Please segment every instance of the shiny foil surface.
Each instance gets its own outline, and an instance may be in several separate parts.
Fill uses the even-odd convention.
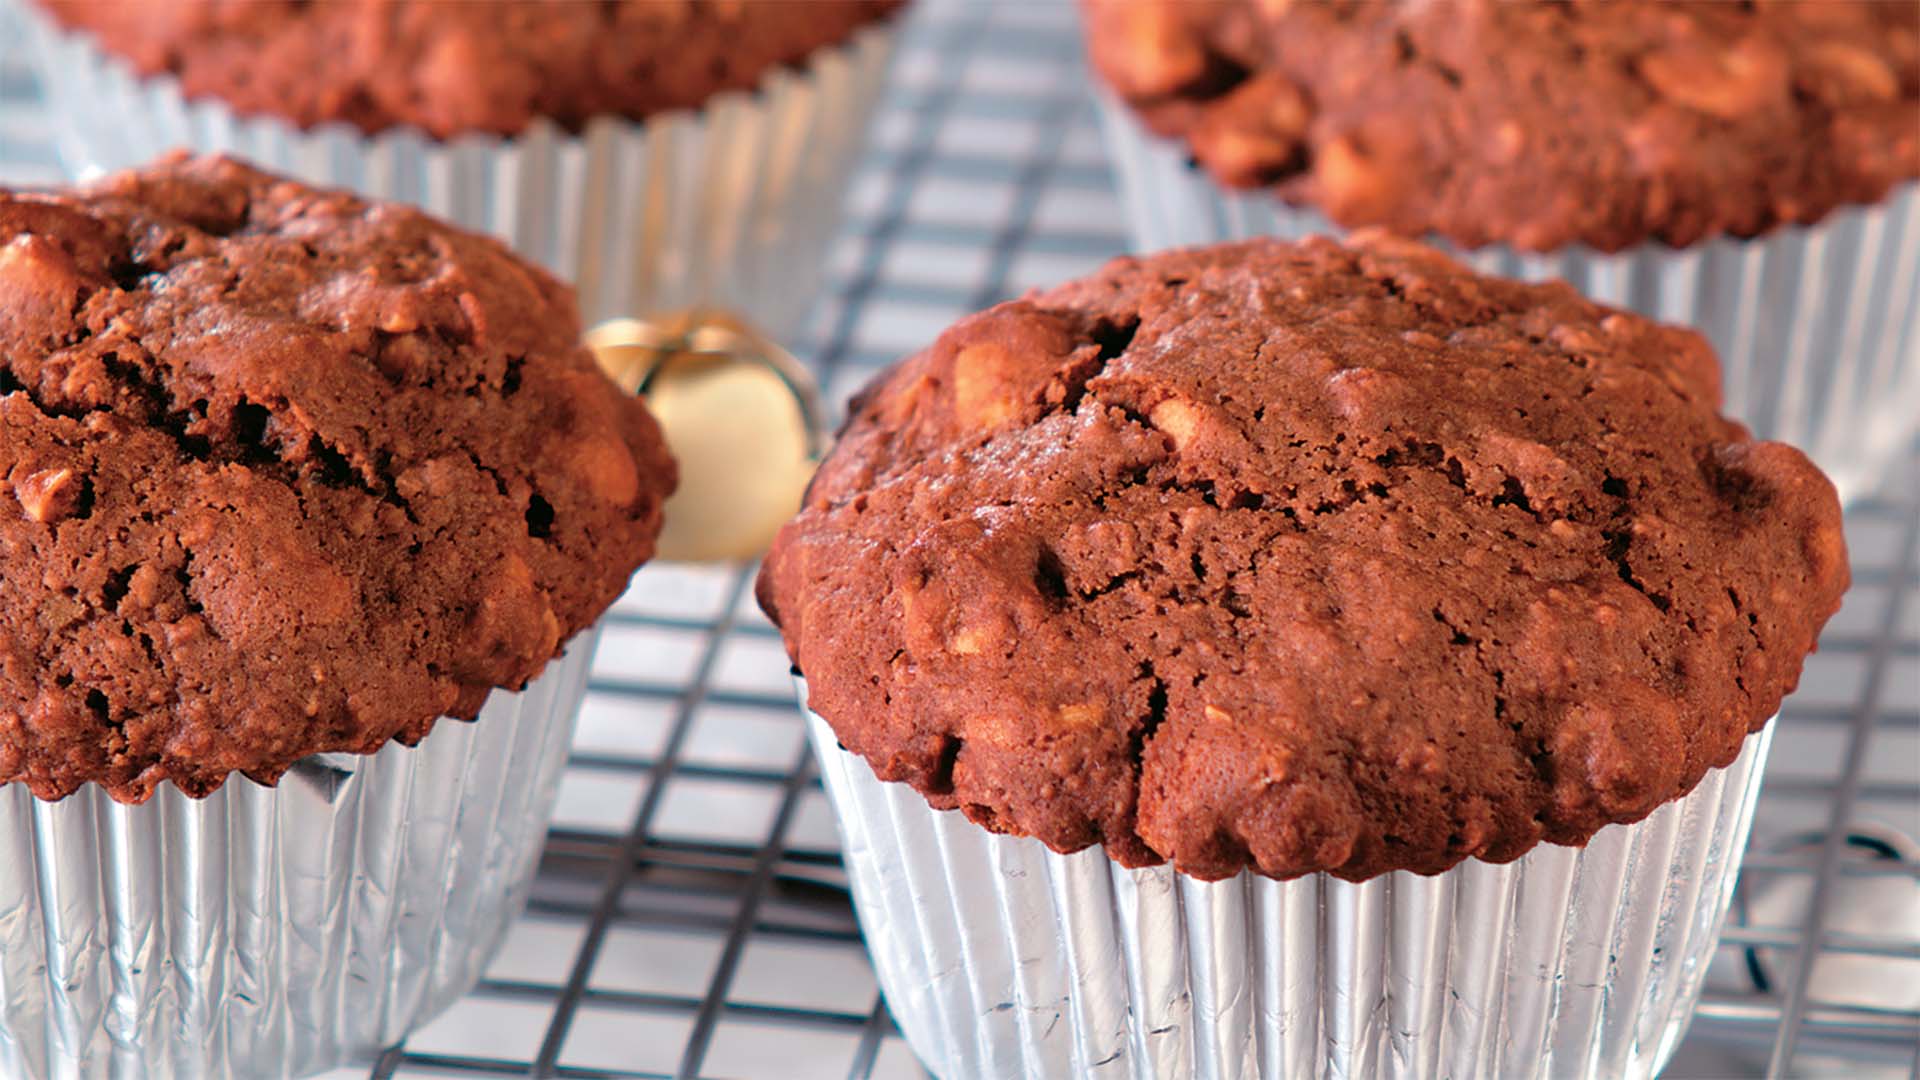
[[[1745,423],[1761,438],[1786,441],[1806,451],[1832,478],[1846,502],[1865,494],[1920,433],[1920,183],[1907,183],[1876,206],[1842,208],[1817,225],[1781,227],[1752,240],[1722,237],[1679,249],[1652,242],[1609,255],[1578,247],[1536,255],[1492,245],[1467,252],[1433,241],[1482,272],[1526,280],[1562,279],[1596,301],[1698,329],[1712,342],[1722,361],[1725,413]],[[1290,207],[1265,192],[1226,190],[1190,164],[1183,145],[1147,133],[1124,106],[1101,95],[1101,120],[1137,251],[1271,235],[1290,239],[1343,231],[1314,210]]]
[[[648,317],[711,304],[737,311],[776,340],[790,341],[807,316],[891,54],[894,32],[887,22],[865,28],[845,45],[818,51],[801,70],[773,70],[757,91],[716,94],[702,109],[661,113],[640,122],[603,116],[574,136],[545,121],[513,139],[474,134],[443,142],[403,127],[371,137],[340,123],[304,131],[271,117],[239,117],[215,100],[186,100],[174,79],[139,78],[83,35],[63,33],[30,7],[25,12],[48,101],[63,119],[59,148],[69,170],[87,175],[139,165],[174,147],[233,154],[316,185],[352,189],[368,196],[414,204],[447,221],[498,236],[579,288],[582,313],[589,325],[616,316]]]
[[[1251,874],[1208,884],[1159,868],[1127,871],[1095,848],[1062,857],[1032,839],[992,835],[954,811],[935,811],[907,785],[879,782],[865,761],[841,749],[826,722],[809,714],[809,729],[841,830],[856,907],[888,1005],[917,1056],[943,1080],[1010,1077],[1223,1078],[1584,1077],[1630,1080],[1655,1074],[1683,1035],[1723,922],[1750,825],[1772,727],[1750,737],[1736,761],[1640,823],[1607,827],[1582,849],[1543,844],[1509,865],[1467,862],[1432,878],[1397,872],[1356,885],[1319,874],[1284,883]]]
[[[237,776],[205,800],[192,800],[167,784],[144,806],[121,806],[92,785],[61,802],[41,802],[19,785],[0,786],[0,1077],[21,1080],[300,1076],[371,1057],[454,1002],[473,985],[523,904],[541,852],[597,637],[590,629],[522,693],[494,692],[473,724],[443,719],[416,749],[394,744],[371,756],[326,753],[298,763],[271,789]]]

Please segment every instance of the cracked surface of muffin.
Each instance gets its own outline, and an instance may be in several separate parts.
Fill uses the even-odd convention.
[[[93,780],[121,801],[142,801],[164,780],[198,796],[237,772],[270,783],[299,758],[321,751],[373,752],[391,740],[417,742],[440,716],[473,717],[493,687],[520,688],[621,592],[633,570],[650,555],[676,471],[652,418],[601,374],[582,344],[571,290],[490,240],[458,231],[412,209],[304,187],[227,159],[175,157],[73,192],[0,194],[0,575],[9,601],[0,616],[0,782],[22,782],[41,798],[58,798]]]
[[[1469,856],[1509,861],[1541,841],[1580,843],[1605,824],[1638,820],[1727,762],[1778,707],[1849,580],[1833,487],[1796,449],[1757,441],[1718,413],[1718,366],[1701,337],[1587,302],[1563,284],[1528,285],[1479,276],[1425,247],[1376,235],[1355,243],[1262,241],[1117,260],[1092,277],[973,315],[862,391],[801,512],[774,543],[758,591],[807,682],[812,707],[874,770],[993,830],[1036,837],[1060,852],[1099,844],[1126,866],[1168,862],[1197,878],[1327,871],[1355,880],[1396,869],[1435,873]]]
[[[272,114],[303,127],[342,121],[368,133],[411,124],[440,139],[474,131],[513,136],[542,116],[575,130],[602,113],[636,119],[669,109],[697,107],[720,91],[752,89],[772,69],[801,63],[815,50],[844,42],[863,26],[890,15],[904,0],[809,0],[805,3],[759,3],[736,0],[617,0],[589,3],[572,0],[331,0],[319,4],[296,0],[168,0],[158,3],[101,3],[96,0],[38,0],[65,27],[91,32],[105,50],[123,58],[140,74],[178,77],[188,97],[217,97],[243,115]]]
[[[1233,187],[1268,187],[1290,204],[1315,206],[1342,226],[1380,225],[1414,237],[1434,233],[1465,246],[1499,243],[1542,252],[1578,242],[1609,252],[1653,238],[1678,246],[1716,235],[1753,236],[1781,223],[1816,221],[1841,205],[1876,202],[1894,185],[1920,176],[1920,6],[1908,3],[1674,3],[1640,0],[1611,3],[1294,3],[1276,0],[1083,0],[1091,59],[1106,82],[1159,134],[1181,138],[1216,180]]]

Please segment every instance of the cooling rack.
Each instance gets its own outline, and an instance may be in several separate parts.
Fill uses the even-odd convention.
[[[794,1080],[923,1076],[880,1001],[847,898],[831,818],[805,746],[779,641],[751,601],[752,566],[645,568],[610,617],[531,905],[476,992],[371,1066],[330,1074],[327,1079],[527,1076],[583,1078],[712,1077]],[[1910,839],[1920,835],[1920,502],[1911,458],[1886,493],[1853,509],[1847,522],[1857,581],[1782,716],[1740,890],[1699,1011],[1668,1077],[1820,1076],[1920,1078],[1920,851]],[[890,91],[849,204],[849,223],[826,273],[828,294],[796,352],[810,361],[835,404],[883,365],[922,346],[958,315],[1088,270],[1124,247],[1120,212],[1097,136],[1070,3],[921,1],[909,21]],[[0,8],[0,182],[59,180],[53,132]]]

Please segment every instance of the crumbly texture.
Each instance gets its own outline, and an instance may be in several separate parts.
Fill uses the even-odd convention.
[[[104,3],[99,0],[37,0],[65,26],[91,32],[105,50],[128,61],[137,73],[178,77],[188,97],[217,97],[241,113],[277,116],[304,127],[342,121],[369,133],[412,124],[441,139],[471,131],[515,135],[543,116],[573,130],[602,113],[638,119],[664,110],[697,107],[720,91],[754,89],[772,69],[800,64],[818,49],[847,41],[859,28],[887,16],[905,0],[816,0],[776,3],[735,0],[331,0],[315,3],[304,0],[168,0],[164,2]]]
[[[1285,0],[1084,0],[1091,58],[1106,82],[1158,132],[1185,140],[1197,160],[1223,185],[1269,188],[1288,203],[1317,207],[1342,226],[1379,225],[1413,237],[1435,233],[1468,247],[1496,242],[1534,251],[1581,243],[1609,251],[1653,239],[1680,246],[1723,233],[1748,238],[1783,223],[1815,221],[1841,205],[1876,202],[1892,186],[1920,175],[1920,4],[1908,2],[1680,2],[1625,0],[1603,3],[1295,3]]]
[[[1572,845],[1684,794],[1773,714],[1849,580],[1838,503],[1830,483],[1794,448],[1758,441],[1717,413],[1717,363],[1700,336],[1589,303],[1564,284],[1528,285],[1482,277],[1414,243],[1371,236],[1353,247],[1264,241],[1115,261],[1093,277],[971,316],[864,390],[799,515],[775,541],[758,592],[807,682],[812,706],[883,779],[904,782],[992,830],[1036,837],[1062,853],[1096,844],[1130,867],[1169,860],[1183,873],[1214,880],[1249,867],[1278,878],[1325,870],[1355,881],[1395,869],[1436,873],[1467,857],[1509,861],[1543,840]]]
[[[411,209],[311,189],[222,158],[173,158],[69,194],[0,193],[0,583],[0,778],[56,800],[91,780],[121,801],[141,802],[165,779],[197,797],[237,772],[270,783],[297,759],[321,751],[373,752],[392,740],[417,742],[441,716],[474,717],[493,687],[520,687],[615,598],[652,548],[676,473],[652,418],[599,372],[583,346],[571,291],[493,241],[454,230]]]

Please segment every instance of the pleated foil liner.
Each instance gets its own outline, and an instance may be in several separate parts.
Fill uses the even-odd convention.
[[[19,785],[0,786],[0,1077],[34,1080],[301,1076],[370,1058],[452,1004],[475,983],[524,903],[542,848],[597,634],[589,630],[522,693],[494,692],[474,724],[443,720],[416,749],[393,744],[374,755],[327,754],[301,761],[273,789],[236,777],[205,800],[190,800],[168,784],[144,806],[121,806],[92,785],[60,803],[40,802]]]
[[[907,785],[879,782],[865,761],[841,749],[827,724],[809,714],[809,728],[841,830],[857,912],[889,1007],[916,1055],[944,1080],[1016,1077],[1215,1078],[1648,1077],[1670,1057],[1696,1003],[1734,885],[1773,729],[1751,736],[1733,765],[1709,773],[1696,790],[1637,824],[1604,828],[1584,849],[1544,844],[1505,866],[1472,860],[1433,878],[1398,872],[1355,885],[1320,874],[1283,883],[1251,874],[1208,884],[1159,868],[1127,871],[1095,848],[1061,857],[1032,839],[995,836],[953,811],[935,811]]]
[[[774,70],[756,91],[721,93],[699,109],[664,113],[639,122],[603,116],[575,136],[544,120],[514,139],[475,135],[441,142],[411,128],[369,136],[337,123],[305,131],[273,118],[238,116],[216,100],[187,100],[173,78],[140,78],[81,34],[64,33],[31,9],[27,22],[44,84],[62,119],[59,150],[70,171],[83,176],[141,164],[172,148],[226,152],[316,185],[349,188],[372,197],[410,203],[464,227],[496,235],[577,287],[588,325],[616,316],[648,317],[713,304],[741,313],[776,340],[792,341],[808,313],[890,57],[894,34],[889,24],[870,25],[842,46],[819,50],[801,70]]]
[[[1536,255],[1494,245],[1464,252],[1435,237],[1431,242],[1485,273],[1526,280],[1562,279],[1596,301],[1696,328],[1710,340],[1721,357],[1726,411],[1764,438],[1788,442],[1808,452],[1849,501],[1871,491],[1898,455],[1920,436],[1920,184],[1906,183],[1876,206],[1842,208],[1815,225],[1782,227],[1754,240],[1719,238],[1679,249],[1652,242],[1609,255],[1578,247]],[[1102,124],[1125,205],[1131,240],[1137,250],[1148,251],[1269,235],[1292,239],[1344,231],[1316,211],[1294,208],[1263,192],[1231,191],[1215,184],[1176,141],[1153,137],[1123,106],[1104,94],[1100,98]]]

